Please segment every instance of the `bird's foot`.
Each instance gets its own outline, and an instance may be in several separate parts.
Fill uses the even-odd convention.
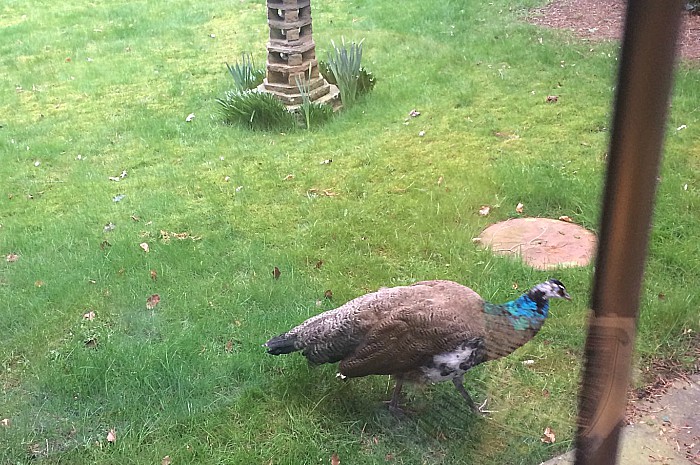
[[[486,406],[488,402],[488,398],[486,398],[482,404],[478,406],[474,405],[473,412],[477,414],[482,416],[486,416],[491,413],[498,413],[495,411],[486,409]]]

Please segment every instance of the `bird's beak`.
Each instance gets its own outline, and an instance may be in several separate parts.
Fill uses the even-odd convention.
[[[565,299],[569,301],[573,300],[572,299],[571,296],[567,293],[565,292],[564,296],[562,297]]]

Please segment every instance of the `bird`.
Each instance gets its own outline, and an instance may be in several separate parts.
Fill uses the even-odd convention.
[[[357,297],[341,306],[312,317],[286,332],[270,339],[263,345],[271,355],[281,355],[299,351],[314,365],[339,362],[337,376],[343,379],[373,375],[391,375],[396,382],[389,405],[391,411],[401,413],[399,399],[404,381],[421,383],[451,381],[473,412],[481,413],[482,408],[476,406],[463,384],[464,373],[477,365],[509,355],[534,337],[548,318],[551,299],[562,298],[572,300],[563,283],[556,279],[550,279],[534,286],[515,300],[500,304],[489,303],[475,291],[457,282],[445,280],[420,281],[411,285],[386,288]]]

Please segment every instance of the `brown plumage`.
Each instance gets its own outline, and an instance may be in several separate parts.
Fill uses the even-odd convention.
[[[398,409],[398,398],[403,380],[451,381],[473,409],[474,405],[462,384],[462,376],[468,369],[485,361],[496,359],[508,354],[532,338],[540,328],[548,312],[548,299],[556,297],[569,298],[563,285],[559,281],[551,280],[536,286],[518,299],[500,306],[486,302],[472,289],[451,281],[426,281],[407,286],[387,288],[356,298],[337,308],[312,317],[284,334],[271,339],[265,344],[270,354],[277,355],[299,351],[310,361],[317,364],[339,362],[339,374],[343,377],[359,377],[369,375],[392,375],[398,381],[389,406]]]

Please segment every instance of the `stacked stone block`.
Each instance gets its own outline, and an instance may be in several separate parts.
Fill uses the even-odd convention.
[[[339,93],[336,86],[331,85],[320,75],[315,54],[315,44],[312,37],[312,24],[310,0],[268,0],[267,5],[268,15],[269,35],[266,78],[259,89],[274,94],[289,106],[296,106],[302,103],[302,96],[296,82],[297,78],[308,83],[311,101],[324,102],[336,99]]]

